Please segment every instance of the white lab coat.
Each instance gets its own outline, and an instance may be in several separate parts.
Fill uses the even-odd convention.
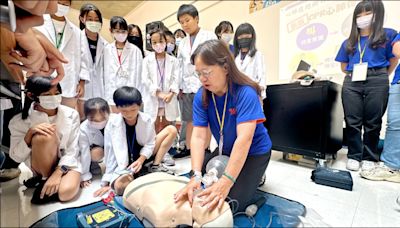
[[[122,69],[128,74],[127,77],[122,77],[117,74],[120,67],[120,63],[118,57],[116,46],[116,42],[114,41],[106,46],[104,54],[104,68],[105,98],[110,105],[115,105],[113,99],[113,95],[114,91],[120,87],[125,86],[129,86],[137,88],[140,91],[142,91],[140,79],[141,78],[142,66],[143,59],[142,54],[139,48],[132,44],[126,41],[121,57]]]
[[[156,120],[158,111],[159,104],[159,100],[156,96],[156,93],[159,88],[158,81],[158,69],[156,57],[154,51],[147,56],[143,59],[142,81],[146,87],[145,92],[143,96],[145,101],[144,112],[150,115],[153,122]],[[178,84],[180,68],[179,61],[174,57],[166,53],[165,62],[164,84],[165,91],[171,91],[175,93],[170,103],[165,103],[165,116],[168,121],[175,121],[179,116],[179,107],[177,99],[177,95],[179,92],[179,84]]]
[[[88,74],[86,75],[81,75],[82,78],[86,78],[89,79],[85,81],[85,89],[84,100],[87,100],[91,98],[98,97],[104,97],[104,53],[104,48],[108,43],[102,36],[98,35],[97,47],[95,59],[94,63],[92,57],[89,47],[89,44],[85,32],[85,28],[81,32],[81,37],[82,59],[82,64],[86,70],[81,72],[81,74]]]
[[[262,89],[261,95],[262,99],[266,98],[266,73],[264,61],[264,57],[260,51],[257,51],[253,57],[246,55],[244,60],[242,61],[240,57],[240,52],[239,55],[235,58],[235,62],[240,71],[247,75],[249,77],[254,81],[260,85]]]
[[[60,105],[58,108],[57,116],[54,123],[57,125],[57,132],[60,138],[60,142],[58,156],[60,159],[57,166],[65,165],[75,170],[80,172],[81,166],[78,158],[79,154],[79,148],[78,143],[80,119],[77,111],[66,106]],[[29,168],[31,165],[31,150],[25,142],[24,138],[29,129],[34,126],[41,123],[51,123],[46,113],[34,110],[32,105],[28,118],[23,121],[21,113],[13,117],[9,124],[10,133],[11,133],[10,157],[15,161],[19,163],[24,162]]]
[[[80,157],[80,161],[82,166],[82,170],[81,181],[86,181],[91,179],[92,178],[92,174],[90,173],[91,157],[90,146],[94,144],[101,147],[104,147],[104,136],[100,130],[93,128],[88,124],[88,120],[85,120],[85,121],[81,123],[80,128],[79,143]]]
[[[87,70],[83,64],[82,66],[81,32],[79,28],[67,19],[63,37],[61,43],[59,50],[64,56],[68,60],[68,64],[63,64],[65,75],[60,83],[62,90],[62,97],[72,98],[76,96],[77,92],[76,90],[80,80],[89,80]],[[45,35],[52,44],[56,47],[56,32],[50,15],[46,14],[47,15],[43,15],[44,20],[44,24],[40,26],[35,28]],[[52,74],[55,75],[56,73]]]
[[[199,45],[208,40],[218,39],[214,33],[202,29],[201,28],[195,38],[192,48],[190,42],[190,35],[183,38],[179,45],[178,50],[177,58],[181,61],[181,73],[179,83],[179,88],[182,89],[183,93],[197,93],[198,89],[201,87],[201,83],[199,79],[195,73],[195,66],[191,64],[191,60],[190,59],[193,53]]]
[[[111,114],[105,129],[104,147],[105,153],[105,160],[106,168],[105,173],[102,178],[102,182],[107,182],[111,183],[119,176],[116,172],[126,169],[129,165],[128,148],[126,134],[126,127],[123,116],[120,114]],[[140,150],[140,155],[144,155],[147,159],[152,156],[155,145],[155,141],[156,135],[153,123],[152,122],[150,116],[142,112],[139,112],[137,122],[135,129],[136,133],[136,138],[138,143],[144,147]]]

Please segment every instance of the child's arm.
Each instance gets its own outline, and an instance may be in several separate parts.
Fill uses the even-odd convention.
[[[61,157],[58,163],[58,167],[63,165],[68,167],[71,168],[79,167],[80,162],[78,158],[79,154],[79,142],[80,120],[79,115],[77,111],[73,111],[72,114],[73,117],[72,122],[71,131],[70,131],[68,140],[64,153],[62,153]]]
[[[27,144],[24,139],[26,135],[29,130],[29,126],[23,122],[25,121],[21,119],[21,115],[18,115],[11,119],[11,120],[9,124],[9,129],[11,134],[10,143],[10,157],[15,161],[19,163],[24,162],[30,156],[31,150],[31,149]]]
[[[87,181],[92,179],[92,175],[90,172],[91,157],[90,148],[90,143],[89,139],[87,135],[82,129],[83,126],[81,124],[81,126],[79,138],[80,161],[82,166],[82,170],[81,181]]]

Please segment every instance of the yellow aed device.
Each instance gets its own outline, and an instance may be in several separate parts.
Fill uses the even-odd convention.
[[[89,228],[92,227],[127,227],[129,224],[130,216],[122,212],[111,206],[103,205],[98,207],[84,212],[77,213],[77,222],[79,227]]]

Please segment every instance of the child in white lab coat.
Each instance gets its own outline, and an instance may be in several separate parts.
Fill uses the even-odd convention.
[[[114,37],[115,41],[107,45],[104,55],[105,98],[111,107],[112,112],[118,112],[118,111],[113,100],[113,94],[116,89],[122,86],[129,86],[137,88],[142,91],[140,82],[143,58],[140,49],[136,46],[127,41],[128,31],[128,25],[124,18],[117,16],[113,16],[110,21],[110,31]]]
[[[105,129],[104,145],[106,170],[102,178],[102,188],[95,192],[95,197],[106,193],[112,187],[118,195],[122,195],[125,188],[142,169],[145,161],[155,159],[148,169],[149,172],[171,172],[161,164],[162,159],[170,148],[177,134],[176,128],[166,128],[167,130],[163,131],[156,135],[152,121],[150,116],[144,113],[139,111],[142,104],[142,98],[141,94],[136,88],[125,86],[116,90],[113,95],[114,101],[120,113],[111,115]]]
[[[262,99],[266,98],[266,72],[265,68],[264,57],[262,53],[256,49],[256,34],[254,29],[252,25],[248,23],[245,23],[238,26],[234,36],[234,50],[235,62],[237,66],[243,73],[249,77],[254,81],[259,84],[262,89],[261,96]]]
[[[16,115],[10,122],[9,127],[11,134],[10,157],[17,162],[24,162],[32,170],[34,177],[24,182],[27,187],[36,187],[31,202],[35,204],[42,204],[51,201],[70,201],[76,196],[79,190],[80,177],[81,173],[80,168],[80,163],[78,157],[79,150],[78,146],[79,128],[80,121],[78,112],[66,106],[60,105],[61,101],[61,88],[59,84],[55,85],[51,85],[51,78],[37,76],[28,78],[26,85],[26,98],[22,114]]]
[[[99,97],[95,97],[97,98],[92,98],[86,101],[84,105],[84,113],[87,118],[84,122],[81,123],[79,140],[80,156],[82,166],[81,187],[86,187],[90,185],[92,177],[92,173],[93,169],[99,168],[99,162],[103,159],[104,155],[104,129],[107,123],[110,113],[110,109],[106,101]]]

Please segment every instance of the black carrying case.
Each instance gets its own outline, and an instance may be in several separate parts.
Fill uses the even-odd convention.
[[[319,184],[338,188],[347,190],[352,191],[353,185],[353,180],[351,175],[350,172],[346,171],[329,168],[324,167],[320,167],[312,171],[311,179],[317,184]]]

